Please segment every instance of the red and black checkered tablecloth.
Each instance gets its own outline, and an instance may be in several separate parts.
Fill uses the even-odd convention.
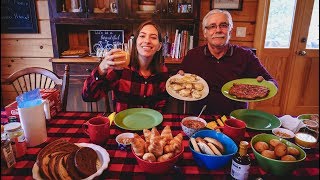
[[[183,144],[185,148],[182,159],[176,163],[177,168],[174,168],[166,174],[160,175],[152,175],[144,173],[139,167],[131,151],[123,151],[118,148],[115,138],[118,134],[129,131],[120,128],[113,124],[110,130],[111,135],[104,147],[110,155],[110,162],[108,167],[98,179],[153,179],[151,180],[162,179],[230,179],[230,163],[225,168],[217,170],[207,170],[203,168],[199,168],[193,159],[191,151],[188,146],[188,136],[184,136]],[[35,147],[31,147],[27,149],[27,154],[22,157],[17,159],[17,164],[11,174],[1,175],[1,179],[32,179],[32,168],[36,160],[36,157],[40,150],[49,143],[57,139],[62,138],[75,143],[84,142],[89,143],[89,138],[81,129],[82,124],[90,118],[102,114],[93,113],[71,112],[60,112],[56,117],[47,123],[47,128],[48,138],[46,142]],[[306,150],[307,156],[301,165],[290,175],[285,177],[286,179],[319,179],[319,150],[317,147],[316,149]],[[187,115],[171,114],[163,114],[163,122],[156,128],[161,132],[165,125],[171,126],[172,133],[175,135],[182,131],[180,124],[181,119]],[[249,148],[248,152],[252,160],[249,178],[254,179],[260,178],[265,179],[283,179],[284,177],[276,177],[266,172],[258,166],[251,148]],[[247,130],[245,136],[245,140],[249,142],[255,134],[262,133]],[[216,118],[220,118],[220,116],[211,116],[205,115],[201,117],[208,121],[210,121]],[[4,122],[6,118],[2,111],[2,122]],[[143,131],[135,131],[141,135]]]

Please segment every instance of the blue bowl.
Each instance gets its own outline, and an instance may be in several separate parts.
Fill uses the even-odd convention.
[[[199,167],[204,167],[210,170],[214,170],[223,168],[224,167],[231,162],[233,156],[237,153],[238,149],[238,148],[234,141],[223,133],[214,131],[215,130],[202,130],[197,132],[192,136],[194,138],[199,137],[203,138],[206,137],[210,137],[215,139],[222,143],[223,147],[224,146],[225,150],[222,156],[210,155],[197,152],[193,149],[193,148],[191,143],[189,139],[189,148],[190,148],[192,152],[193,158],[195,160]]]

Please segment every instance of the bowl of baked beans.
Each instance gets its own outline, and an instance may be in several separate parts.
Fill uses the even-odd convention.
[[[184,118],[183,118],[181,122],[181,126],[183,131],[186,135],[190,137],[195,133],[200,130],[206,127],[207,123],[204,119],[199,117],[199,118],[195,116],[189,116]]]
[[[273,130],[272,128],[272,133],[277,136],[281,138],[288,139],[294,138],[295,134],[291,131],[289,129],[281,128],[274,128]]]

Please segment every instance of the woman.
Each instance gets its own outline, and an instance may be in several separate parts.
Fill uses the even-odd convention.
[[[94,69],[91,74],[84,83],[82,94],[83,101],[96,101],[105,96],[109,90],[113,90],[114,95],[115,107],[116,112],[118,112],[130,108],[138,107],[151,108],[161,112],[164,108],[168,97],[165,87],[166,80],[168,79],[168,70],[162,63],[162,53],[161,32],[159,27],[153,21],[146,21],[139,26],[134,37],[129,66],[124,68],[122,67],[125,61],[115,61],[115,59],[126,55],[116,53],[122,50],[118,49],[113,49],[106,53],[105,57],[96,69]]]

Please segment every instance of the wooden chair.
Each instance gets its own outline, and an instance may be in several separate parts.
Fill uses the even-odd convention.
[[[100,100],[101,101],[103,101],[103,105],[105,105],[103,107],[99,106],[99,103],[95,101],[96,102],[86,102],[88,103],[88,107],[90,112],[114,112],[115,108],[114,107],[114,103],[113,98],[112,91],[109,91],[107,96]],[[101,103],[100,104],[101,106]]]
[[[4,83],[8,85],[12,85],[14,88],[17,95],[19,95],[25,92],[36,89],[37,88],[44,88],[48,89],[52,88],[56,88],[61,90],[61,95],[62,111],[66,111],[68,91],[69,77],[69,65],[65,65],[65,71],[63,77],[64,78],[61,78],[55,73],[50,70],[44,68],[38,67],[30,67],[17,71],[12,74],[6,79]]]
[[[111,91],[109,91],[106,97],[103,98],[98,101],[84,101],[86,104],[86,111],[91,112],[99,112],[110,113],[115,111],[115,105],[113,99],[113,92]]]

